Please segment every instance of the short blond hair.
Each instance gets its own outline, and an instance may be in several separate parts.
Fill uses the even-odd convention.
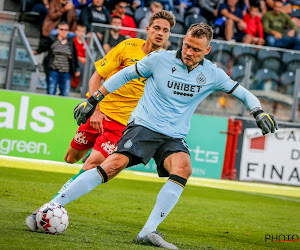
[[[176,20],[175,22],[175,17],[171,12],[164,10],[159,10],[161,11],[157,11],[152,14],[150,18],[149,25],[150,27],[156,19],[163,19],[167,20],[170,24],[170,28],[173,28],[175,26]]]
[[[194,37],[201,38],[206,37],[209,45],[213,37],[213,30],[211,26],[203,22],[199,23],[196,23],[191,25],[188,30],[187,33],[189,33]]]
[[[150,8],[154,7],[159,8],[162,10],[163,8],[163,6],[160,2],[154,1],[152,3],[151,1]]]

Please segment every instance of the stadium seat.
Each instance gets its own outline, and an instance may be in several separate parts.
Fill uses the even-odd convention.
[[[140,22],[145,16],[146,12],[147,12],[151,9],[148,7],[141,7],[137,8],[134,14],[134,19],[136,23],[137,26],[137,28]]]
[[[180,15],[180,11],[178,7],[178,5],[177,7],[175,4],[174,9],[172,13],[174,14],[176,21],[177,22],[184,23],[184,17],[181,13]]]
[[[252,69],[255,70],[256,70],[257,66],[256,59],[256,52],[254,48],[246,46],[243,46],[235,45],[233,49],[233,54],[235,59],[234,64],[237,65],[241,65],[245,67],[247,61],[252,61]]]
[[[268,69],[276,72],[280,72],[282,69],[281,55],[280,52],[272,50],[262,49],[261,48],[258,52],[257,56],[258,60],[260,63],[259,67],[262,68],[268,68]]]
[[[245,75],[245,67],[242,65],[235,65],[232,69],[230,77],[231,77],[231,79],[240,83],[242,82]]]
[[[206,18],[200,15],[195,14],[191,14],[186,16],[184,22],[186,30],[188,30],[188,29],[191,25],[195,23],[199,23],[202,22],[207,23],[207,22]]]
[[[298,70],[300,67],[300,54],[291,52],[284,52],[282,56],[282,61],[283,63],[286,67],[286,71],[289,72],[295,72],[297,68]]]
[[[227,71],[228,67],[232,62],[232,50],[231,46],[225,43],[221,43],[213,42],[211,44],[212,49],[208,56],[205,57],[215,63],[226,71]]]
[[[295,72],[285,72],[281,74],[280,79],[280,92],[284,94],[288,94],[291,95],[293,94],[295,78]]]
[[[180,48],[181,48],[182,44],[182,39],[177,37],[170,36],[169,38],[169,42],[171,42],[171,44],[168,49],[171,50],[176,50]],[[177,22],[177,20],[175,26],[171,29],[171,33],[176,34],[185,34],[185,29],[184,25],[180,22]]]
[[[20,9],[19,22],[25,21],[31,23],[36,23],[38,18],[40,17],[40,14],[38,12],[32,11],[28,5],[26,0],[21,0]]]
[[[258,90],[273,90],[277,91],[278,89],[279,78],[278,74],[274,71],[267,69],[269,68],[264,68],[259,70],[258,70],[255,76],[256,88]]]

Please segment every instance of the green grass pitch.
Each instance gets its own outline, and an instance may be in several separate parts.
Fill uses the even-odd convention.
[[[39,165],[40,172],[30,168],[12,167],[0,161],[0,249],[146,249],[159,249],[150,246],[138,245],[132,241],[146,221],[153,207],[157,194],[165,181],[136,175],[126,172],[118,178],[98,187],[88,194],[66,206],[70,219],[70,225],[62,235],[49,235],[42,233],[28,231],[24,225],[25,218],[34,210],[47,202],[78,169],[64,171],[63,167],[58,167],[55,171],[44,164]],[[290,235],[297,234],[300,238],[300,221],[299,217],[300,205],[300,190],[295,187],[287,188],[286,195],[279,194],[265,195],[262,189],[267,189],[269,185],[261,185],[262,192],[249,192],[196,185],[188,184],[187,185],[177,205],[158,229],[166,235],[166,240],[174,244],[180,249],[300,249],[300,241],[273,243],[269,241],[265,242],[265,235]]]

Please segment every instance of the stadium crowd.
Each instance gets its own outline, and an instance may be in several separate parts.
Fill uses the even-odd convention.
[[[32,0],[26,0],[28,6],[31,10],[39,13],[41,26],[41,45],[45,44],[48,39],[59,34],[58,25],[62,22],[68,24],[68,32],[63,35],[66,39],[72,38],[79,56],[78,63],[63,68],[69,70],[71,86],[75,88],[79,86],[79,76],[71,72],[83,72],[85,60],[85,51],[82,40],[84,33],[88,34],[92,31],[96,33],[106,53],[124,39],[136,37],[145,39],[145,35],[138,34],[133,30],[113,29],[109,31],[99,27],[92,30],[91,23],[110,24],[116,26],[145,29],[153,12],[163,9],[172,11],[176,18],[176,24],[171,31],[178,34],[184,34],[191,24],[201,22],[206,22],[214,28],[214,38],[228,41],[290,49],[300,50],[300,2],[296,0],[200,0],[158,0],[154,1],[146,0]],[[169,41],[164,48],[173,49]],[[82,30],[81,35],[78,35],[77,26]],[[66,91],[63,95],[69,95]],[[37,51],[41,51],[40,47]]]

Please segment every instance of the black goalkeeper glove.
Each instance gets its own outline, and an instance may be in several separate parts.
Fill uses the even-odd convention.
[[[270,132],[273,133],[276,131],[274,130],[278,130],[278,125],[276,120],[273,115],[266,113],[261,109],[260,108],[256,108],[252,110],[250,114],[256,119],[257,126],[262,130],[262,134],[264,135],[270,133]]]
[[[90,98],[84,101],[77,105],[74,109],[74,117],[76,120],[78,125],[85,124],[87,121],[89,117],[91,117],[94,112],[97,105],[104,97],[104,96],[98,89]]]

